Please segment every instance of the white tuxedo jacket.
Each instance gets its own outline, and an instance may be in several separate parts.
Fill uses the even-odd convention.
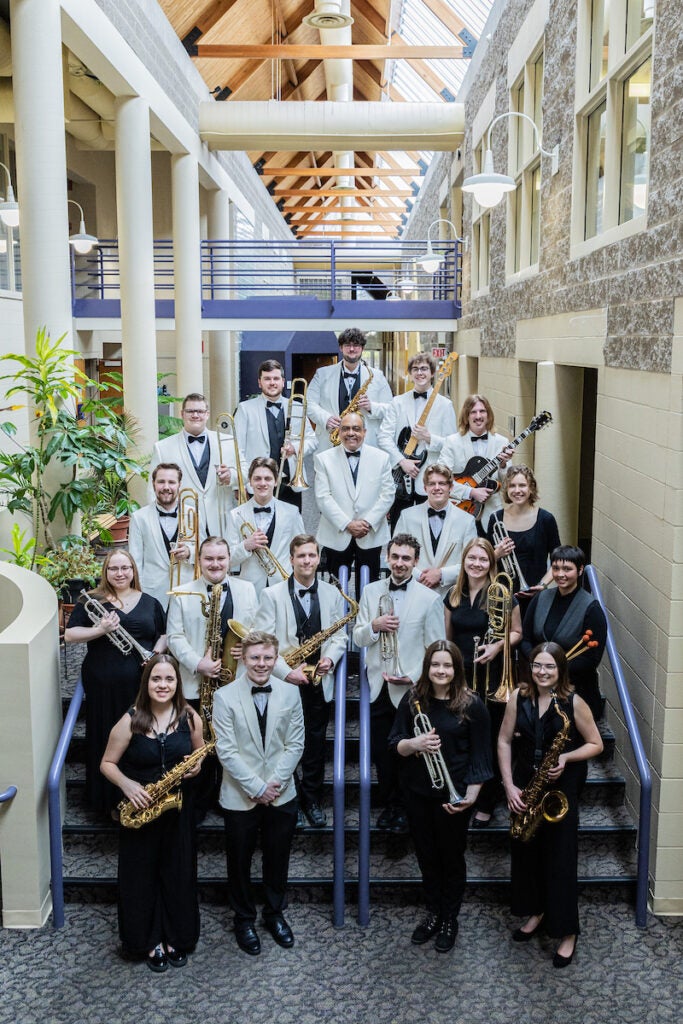
[[[315,499],[321,515],[317,535],[320,544],[337,551],[346,550],[352,537],[344,528],[352,519],[366,519],[371,525],[371,529],[365,537],[357,539],[358,546],[363,549],[381,546],[389,540],[389,529],[386,517],[395,497],[395,486],[387,454],[365,443],[361,447],[361,452],[356,485],[353,478],[343,446],[333,447],[314,456],[315,472]]]
[[[296,794],[293,774],[304,748],[304,727],[303,712],[298,688],[271,676],[272,691],[268,698],[265,744],[262,740],[255,706],[251,691],[251,683],[246,675],[216,691],[213,706],[213,724],[217,739],[216,752],[223,769],[220,804],[225,809],[247,811],[255,808],[254,799],[269,781],[279,781],[282,787],[279,796],[273,801],[274,805],[283,804],[293,799]]]
[[[457,432],[447,437],[441,449],[440,460],[457,475],[462,475],[466,465],[473,456],[480,455],[490,460],[499,453],[509,443],[507,438],[500,434],[490,434],[485,445],[478,444],[476,448],[485,450],[475,452],[468,432],[465,436]],[[504,505],[499,491],[488,499],[485,506],[481,521],[485,530],[489,516]],[[450,495],[458,501],[467,500],[470,488],[462,484],[454,484]],[[493,472],[490,477],[502,481],[505,472],[505,468]]]
[[[332,447],[330,443],[326,423],[330,416],[338,416],[347,406],[348,402],[339,410],[339,386],[342,363],[341,359],[337,364],[319,367],[307,389],[308,415],[316,425],[316,434],[319,444],[318,451],[322,452]],[[373,379],[366,393],[372,404],[371,413],[363,412],[367,432],[364,443],[377,446],[377,432],[381,421],[392,398],[391,389],[383,373],[373,368]],[[361,365],[360,376],[361,386],[368,380],[369,372],[365,365]]]
[[[436,640],[445,639],[444,611],[441,596],[413,579],[408,586],[399,614],[398,643],[399,661],[402,671],[415,683],[420,676],[426,647]],[[366,647],[366,660],[371,702],[377,699],[382,688],[384,671],[380,651],[380,634],[373,635],[371,622],[378,616],[380,595],[388,590],[388,581],[384,579],[366,585],[363,590],[358,614],[353,632],[353,640],[356,645]],[[397,707],[408,686],[389,682],[388,689],[392,703]]]
[[[393,398],[387,409],[378,431],[378,445],[389,457],[392,468],[396,467],[403,456],[396,443],[400,433],[404,427],[413,427],[419,417],[416,413],[416,406],[424,409],[424,403],[415,401],[412,390]],[[416,492],[421,495],[425,494],[423,483],[424,472],[426,467],[439,461],[439,455],[445,438],[456,430],[455,414],[451,401],[441,395],[437,395],[427,420],[426,425],[431,434],[431,440],[427,448],[427,457],[415,482]],[[425,446],[419,443],[414,454],[421,455]]]
[[[272,414],[267,411],[266,399],[263,394],[238,404],[235,416],[235,425],[245,486],[249,489],[248,478],[248,469],[254,458],[268,456],[270,448],[267,419]],[[292,418],[291,435],[293,445],[298,453],[301,427],[301,403],[293,402],[292,407]],[[318,448],[318,441],[310,423],[306,420],[304,438],[304,456],[311,454]],[[291,480],[294,476],[297,458],[295,454],[287,460]],[[286,416],[288,404],[288,399],[281,398],[280,402]]]
[[[178,595],[172,591],[167,616],[167,638],[169,649],[179,662],[184,693],[187,699],[196,699],[199,695],[200,676],[197,672],[197,665],[207,651],[205,643],[207,619],[202,612],[202,604],[199,597]],[[251,583],[227,576],[233,601],[233,618],[249,629],[253,625],[258,603],[255,589]],[[201,578],[177,589],[208,598],[207,582]]]
[[[194,463],[190,455],[183,431],[155,443],[149,470],[148,498],[150,502],[154,501],[152,481],[152,471],[159,463],[176,463],[182,470],[181,488],[189,487],[197,491],[200,520],[200,539],[202,540],[208,535],[226,537],[228,511],[235,506],[234,488],[237,483],[231,478],[230,485],[219,485],[215,467],[220,464],[217,435],[215,431],[206,430],[210,451],[210,463],[205,486],[201,485]],[[221,433],[221,440],[223,455],[227,465],[234,469],[234,446],[232,436]]]
[[[393,534],[406,533],[415,537],[421,545],[420,557],[413,574],[417,578],[423,569],[441,566],[442,574],[441,584],[432,592],[438,593],[443,597],[456,581],[459,574],[463,548],[472,539],[476,537],[476,522],[473,516],[457,508],[449,502],[446,507],[446,513],[436,550],[433,553],[428,513],[429,506],[427,502],[402,510]]]
[[[261,595],[259,607],[253,627],[277,636],[280,646],[280,655],[272,674],[284,680],[291,669],[282,656],[286,652],[299,646],[296,629],[296,616],[286,581],[267,590]],[[344,616],[344,600],[337,587],[318,578],[318,595],[320,610],[321,628],[325,629]],[[334,668],[346,649],[348,639],[345,627],[329,637],[322,646],[317,656],[318,660],[328,656],[333,662],[333,670],[324,676],[322,683],[325,700],[330,703],[334,690]]]
[[[128,549],[135,561],[139,572],[142,590],[156,598],[165,610],[169,603],[170,575],[169,555],[165,545],[156,504],[154,503],[138,510],[131,516],[129,530]],[[183,586],[194,578],[194,552],[190,543],[191,554],[190,560],[180,562],[180,581]]]
[[[281,582],[283,578],[279,571],[269,578],[255,554],[245,549],[244,540],[240,533],[240,527],[246,522],[258,528],[260,516],[254,514],[255,502],[253,498],[244,504],[232,510],[229,516],[227,538],[230,549],[230,561],[231,569],[240,569],[240,579],[250,581],[254,586],[258,594],[268,586],[273,586]],[[291,539],[296,535],[305,532],[304,522],[296,507],[283,501],[272,499],[269,503],[270,507],[274,508],[275,520],[273,539],[270,549],[287,573],[291,575],[291,565],[289,551]]]

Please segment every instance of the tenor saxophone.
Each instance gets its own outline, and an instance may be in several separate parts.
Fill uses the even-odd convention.
[[[367,380],[362,384],[345,409],[340,415],[340,419],[349,414],[357,414],[359,411],[359,401],[362,396],[365,395],[372,381],[374,374],[371,368],[364,359],[360,362],[367,367],[369,376]],[[337,446],[340,444],[341,438],[339,427],[335,427],[330,433],[329,438],[332,445]]]
[[[211,725],[214,694],[219,687],[234,680],[237,672],[237,663],[231,652],[232,647],[237,646],[249,630],[233,619],[228,620],[228,629],[223,639],[221,627],[221,614],[222,584],[214,584],[211,589],[208,605],[208,609],[202,606],[207,618],[205,638],[205,650],[209,650],[212,661],[221,660],[221,669],[218,678],[202,676],[199,685],[199,712],[204,725],[204,735],[207,740]]]
[[[183,802],[182,792],[180,785],[185,774],[214,749],[216,741],[212,738],[202,746],[194,750],[189,756],[162,775],[158,782],[147,784],[144,788],[153,801],[142,809],[136,809],[130,800],[121,801],[118,805],[118,809],[121,825],[127,828],[138,829],[154,820],[167,811],[173,809],[181,810]]]
[[[549,776],[550,770],[558,765],[559,757],[567,743],[570,731],[570,719],[560,706],[554,694],[552,700],[555,709],[563,721],[562,727],[555,737],[552,744],[529,783],[522,792],[521,798],[526,805],[526,810],[522,812],[511,812],[510,837],[526,842],[532,839],[543,819],[552,824],[561,821],[567,814],[569,807],[567,796],[561,790],[548,788],[550,783]]]

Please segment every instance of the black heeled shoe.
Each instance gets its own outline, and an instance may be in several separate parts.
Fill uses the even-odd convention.
[[[560,969],[569,966],[572,962],[575,953],[578,940],[578,933],[574,938],[574,946],[570,955],[568,956],[563,956],[556,951],[553,957],[553,967]]]
[[[523,943],[530,941],[539,931],[543,923],[543,916],[541,919],[533,930],[529,931],[523,931],[521,927],[515,930],[512,935],[512,939],[514,942]]]

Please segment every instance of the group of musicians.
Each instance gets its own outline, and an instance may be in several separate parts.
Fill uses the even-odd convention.
[[[120,900],[136,902],[119,914],[123,947],[158,972],[184,964],[198,937],[194,825],[218,791],[225,827],[229,895],[238,947],[253,956],[261,951],[251,879],[251,861],[260,838],[264,889],[263,925],[282,948],[295,941],[284,915],[290,847],[297,825],[326,826],[323,793],[325,741],[336,666],[346,648],[349,620],[355,645],[366,648],[371,707],[371,749],[380,795],[377,828],[413,836],[425,889],[428,916],[411,935],[416,945],[433,938],[440,953],[453,948],[465,878],[466,827],[487,828],[504,789],[510,812],[522,814],[525,794],[512,767],[517,726],[508,724],[511,703],[531,720],[530,775],[544,768],[555,786],[561,785],[564,764],[593,756],[601,747],[594,720],[601,712],[596,670],[606,639],[605,615],[581,585],[585,559],[580,549],[561,545],[553,514],[537,507],[537,483],[527,466],[508,465],[516,443],[495,432],[493,411],[485,396],[468,396],[456,425],[452,404],[434,388],[435,362],[420,352],[407,365],[414,389],[393,398],[385,377],[362,360],[365,337],[354,327],[339,335],[340,362],[320,369],[296,401],[284,399],[285,372],[275,359],[260,364],[258,397],[240,403],[233,419],[211,431],[206,398],[193,392],[182,401],[183,430],[154,445],[149,503],[131,518],[129,549],[108,555],[102,582],[86,607],[78,605],[66,631],[66,641],[89,643],[83,675],[88,705],[99,707],[100,721],[88,727],[88,775],[92,779],[101,758],[102,786],[94,805],[115,815],[112,792],[146,823],[123,842],[119,870]],[[576,907],[563,916],[551,912],[567,873],[576,875],[576,858],[569,855],[563,868],[514,899],[516,910],[530,919],[513,937],[526,942],[548,917],[556,940],[555,967],[571,962],[579,928]],[[137,661],[138,692],[117,685],[110,641],[140,640],[143,619],[145,642],[122,656]],[[316,536],[306,533],[301,513],[303,457],[314,453],[314,496],[320,515]],[[152,786],[167,777],[188,793],[184,811],[162,813]],[[356,574],[366,564],[371,578],[357,603],[341,593],[334,578],[343,564]],[[542,861],[548,823],[524,841]],[[572,724],[551,766],[545,760],[568,716]],[[515,690],[513,671],[517,644],[525,682]],[[577,775],[570,819],[576,832]],[[528,873],[530,860],[517,856],[518,873]],[[379,578],[383,551],[390,575]],[[334,582],[318,577],[321,561]],[[144,597],[145,616],[134,614]]]

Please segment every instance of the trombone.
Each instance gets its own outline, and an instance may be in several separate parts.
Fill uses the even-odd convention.
[[[248,500],[241,467],[241,463],[237,435],[235,427],[234,417],[230,414],[226,412],[220,414],[216,420],[218,448],[220,464],[226,465],[223,456],[221,432],[230,433],[233,441],[237,478],[238,500],[238,504],[242,505]]]
[[[493,694],[488,695],[490,675],[490,662],[487,661],[485,689],[488,700],[500,703],[507,703],[515,687],[510,640],[512,610],[513,580],[507,573],[498,573],[489,588],[487,594],[487,604],[489,625],[483,640],[484,645],[503,640],[503,661],[500,684]]]
[[[289,483],[292,490],[303,491],[309,487],[305,479],[303,471],[304,447],[307,407],[307,382],[305,378],[293,378],[288,404],[286,421],[287,425],[274,495],[278,499],[286,461],[284,447],[289,443],[293,443],[292,435],[293,431],[292,414],[294,401],[301,403],[301,418],[299,424],[299,443],[294,476]],[[301,386],[297,392],[297,385]]]
[[[185,544],[192,545],[194,549],[194,580],[200,576],[199,561],[200,533],[198,501],[198,494],[193,488],[182,488],[179,494],[178,509],[178,521],[177,544]],[[175,551],[171,549],[169,565],[169,591],[181,584],[182,562],[175,559]]]

